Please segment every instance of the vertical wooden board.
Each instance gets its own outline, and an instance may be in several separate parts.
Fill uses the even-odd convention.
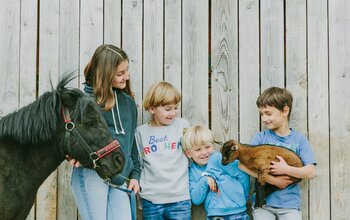
[[[330,187],[329,180],[330,174],[329,165],[329,111],[327,106],[329,106],[328,95],[328,57],[327,12],[327,0],[309,0],[307,6],[308,18],[307,16],[308,26],[308,83],[308,104],[309,138],[315,156],[318,163],[316,167],[318,175],[315,179],[310,181],[309,219],[327,220],[331,218],[330,213]]]
[[[272,86],[284,87],[284,5],[283,0],[266,0],[264,1],[260,1],[260,21],[261,55],[260,61],[261,63],[261,72],[260,76],[261,86],[261,90],[264,90]]]
[[[208,47],[208,13],[209,7],[208,2],[204,2],[199,0],[193,0],[191,1],[183,1],[182,10],[183,17],[182,28],[182,37],[183,41],[182,46],[182,67],[183,71],[182,104],[182,111],[183,117],[187,119],[192,124],[201,124],[208,125]]]
[[[110,44],[114,45],[118,47],[121,47],[121,18],[122,20],[121,11],[122,5],[121,0],[104,0],[104,43],[106,44]]]
[[[79,72],[79,1],[61,0],[60,3],[60,13],[59,52],[59,64],[60,74],[75,72],[78,76]],[[64,161],[58,168],[57,181],[57,219],[77,219],[77,210],[70,184],[70,178],[72,167]],[[70,83],[70,86],[77,88],[78,86],[78,77]]]
[[[143,40],[143,80],[142,78],[143,86],[143,94],[146,94],[149,89],[153,83],[163,80],[163,20],[163,1],[151,0],[147,1],[144,1],[144,27]],[[143,122],[149,121],[150,115],[148,114],[143,114]]]
[[[307,96],[306,52],[306,2],[303,0],[297,0],[295,1],[287,1],[286,4],[286,75],[286,87],[293,95],[293,106],[290,124],[290,126],[306,135],[307,127],[307,105],[306,107]]]
[[[349,106],[350,100],[350,41],[350,18],[348,14],[350,7],[350,2],[347,0],[339,0],[335,1],[328,1],[329,7],[329,66],[330,116],[330,151],[331,199],[331,215],[332,219],[350,219],[349,199],[350,195],[350,180],[349,182],[350,170],[348,168],[350,165],[350,152],[349,148],[350,136],[350,110]]]
[[[225,0],[220,1],[213,1],[211,7],[211,91],[211,127],[217,141],[225,141],[231,138],[238,138],[238,71],[238,18],[237,1]]]
[[[59,64],[60,74],[75,72],[78,74],[79,72],[79,30],[80,26],[79,21],[79,2],[77,1],[64,0],[60,0],[60,11],[59,42]],[[78,80],[73,80],[73,86],[76,87],[78,86]]]
[[[294,1],[286,1],[286,54],[286,87],[293,95],[293,107],[289,126],[307,136],[307,73],[306,65],[307,67],[306,58],[306,0],[296,0]],[[302,190],[302,211],[303,219],[308,219],[308,181],[304,180],[301,184]]]
[[[36,58],[37,52],[37,15],[38,11],[37,4],[37,0],[31,0],[27,1],[21,1],[21,17],[20,56],[20,86],[19,90],[20,94],[20,108],[34,101],[36,97],[36,73],[37,69],[36,65],[37,57]]]
[[[128,54],[129,58],[129,68],[131,84],[132,88],[135,93],[136,98],[135,100],[138,107],[138,124],[142,124],[142,70],[142,51],[143,53],[142,36],[143,30],[142,23],[143,13],[142,15],[143,4],[143,0],[135,0],[133,1],[123,1],[123,7],[122,15],[123,13],[122,34],[122,40],[123,50]]]
[[[249,143],[251,139],[259,130],[259,116],[257,108],[255,104],[257,98],[259,94],[259,0],[244,0],[239,2],[239,121],[240,141],[242,142]]]
[[[181,41],[182,43],[181,36],[182,36],[181,31],[181,0],[165,0],[164,11],[164,80],[169,82],[177,88],[181,92],[182,71],[181,68]]]
[[[40,1],[40,10],[39,49],[39,95],[51,90],[50,78],[54,86],[58,83],[59,65],[59,0],[54,1],[50,0]],[[56,219],[57,199],[57,173],[55,170],[45,181],[40,187],[37,195],[36,212],[36,219]]]
[[[7,1],[2,1],[2,5],[0,11],[0,41],[2,45],[0,48],[0,98],[1,105],[0,110],[0,118],[12,112],[18,108],[19,94],[19,63],[20,35],[20,2],[16,1],[6,0]]]
[[[88,0],[80,1],[80,7],[81,7],[80,11],[81,15],[80,20],[80,65],[79,63],[80,69],[80,80],[79,85],[86,81],[83,72],[86,66],[92,57],[97,47],[103,44],[103,1]]]
[[[20,56],[20,65],[19,69],[20,73],[19,78],[20,78],[19,83],[20,84],[19,91],[19,107],[23,107],[31,102],[35,101],[36,95],[36,72],[37,68],[36,66],[37,56],[36,58],[37,50],[37,12],[38,14],[37,0],[31,0],[27,1],[21,1],[21,16]],[[34,220],[35,216],[35,206],[34,204],[29,214],[26,219],[29,220]]]

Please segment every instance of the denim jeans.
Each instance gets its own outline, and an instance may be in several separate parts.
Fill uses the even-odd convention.
[[[302,220],[302,216],[300,211],[296,209],[289,209],[279,208],[275,208],[265,205],[261,208],[258,208],[253,210],[252,215],[253,213],[254,220],[273,220],[277,219],[282,220]]]
[[[142,198],[143,214],[143,219],[146,220],[161,220],[165,219],[170,220],[190,220],[191,218],[191,201],[189,200],[182,201],[178,202],[161,204],[155,204],[147,200],[143,199]]]
[[[97,174],[94,170],[85,168],[78,168],[74,167],[72,173],[71,180],[71,184],[74,197],[80,214],[83,220],[113,220],[120,219],[131,220],[131,215],[130,202],[129,195],[125,192],[115,188],[111,187],[104,182]],[[126,188],[126,184],[120,187]]]
[[[207,217],[207,220],[249,220],[249,217],[247,213],[245,212],[240,212],[242,213],[232,214],[234,215],[220,216],[215,216],[215,217],[213,216]]]

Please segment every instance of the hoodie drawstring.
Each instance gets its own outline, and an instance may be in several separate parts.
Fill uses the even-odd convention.
[[[113,120],[114,124],[115,132],[117,135],[120,134],[125,135],[125,132],[121,121],[119,109],[118,103],[118,99],[117,96],[116,91],[114,91],[115,99],[115,104],[117,112],[118,119],[121,130],[119,133],[116,122],[113,108],[111,109],[112,113]]]

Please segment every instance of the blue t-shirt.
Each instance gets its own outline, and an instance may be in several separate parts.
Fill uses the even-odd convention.
[[[313,154],[311,147],[308,141],[305,136],[298,132],[291,129],[290,135],[284,136],[280,136],[271,130],[267,130],[257,133],[255,137],[252,139],[251,144],[253,145],[268,144],[286,147],[296,153],[300,157],[302,161],[304,166],[310,164],[317,164]],[[266,199],[266,204],[273,207],[280,208],[291,208],[300,210],[301,202],[301,190],[299,184],[293,184],[282,190],[278,190],[269,195]]]

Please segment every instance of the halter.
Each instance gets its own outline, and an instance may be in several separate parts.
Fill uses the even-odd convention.
[[[93,151],[89,145],[88,145],[79,132],[76,128],[75,124],[71,121],[70,114],[68,110],[62,106],[62,115],[65,123],[65,127],[66,133],[64,142],[67,143],[68,138],[71,134],[76,140],[84,149],[89,155],[90,158],[93,164],[93,168],[95,169],[99,168],[99,167],[96,162],[100,159],[104,157],[116,149],[120,147],[120,143],[116,140],[115,140],[101,149],[97,151]],[[70,149],[70,144],[68,144],[68,149]]]

